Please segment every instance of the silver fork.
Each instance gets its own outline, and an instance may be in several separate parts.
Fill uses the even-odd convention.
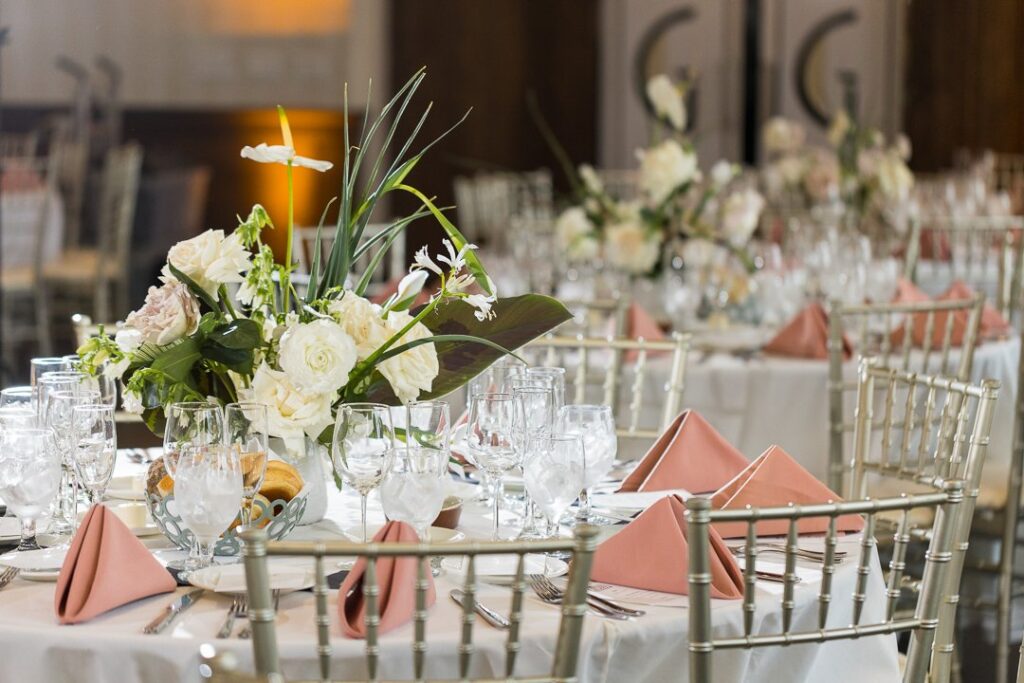
[[[277,614],[281,593],[281,589],[273,589],[272,592],[273,606],[274,614]],[[238,638],[243,639],[247,639],[251,638],[252,631],[251,630],[251,624],[247,623],[239,633]]]
[[[7,567],[0,575],[0,591],[13,581],[13,579],[17,577],[20,572],[20,569],[13,567]]]
[[[530,583],[531,587],[537,596],[544,602],[549,604],[558,605],[562,604],[563,598],[561,593],[556,590],[552,590],[537,579],[544,578],[539,575],[530,575]],[[597,603],[593,602],[588,598],[587,603],[590,610],[600,616],[620,620],[626,620],[630,618],[628,615],[611,610]]]
[[[224,622],[216,636],[219,640],[230,637],[234,627],[235,622],[237,618],[244,615],[247,610],[247,604],[248,602],[247,595],[243,594],[233,596],[232,603]]]
[[[609,609],[623,614],[627,616],[635,617],[644,616],[646,612],[625,607],[615,602],[597,594],[595,591],[587,590],[588,601],[596,602]],[[540,583],[545,586],[547,590],[564,598],[564,591],[553,584],[546,576],[540,575],[534,575],[538,583]]]
[[[802,548],[798,548],[795,552],[796,556],[808,560],[821,562],[824,561],[826,556],[824,551],[820,551]],[[786,546],[782,544],[766,543],[759,543],[756,547],[757,553],[772,553],[785,555],[788,552]],[[735,555],[744,555],[746,550],[745,544],[728,546],[730,551]],[[841,550],[835,550],[834,553],[835,564],[841,563],[848,552]]]

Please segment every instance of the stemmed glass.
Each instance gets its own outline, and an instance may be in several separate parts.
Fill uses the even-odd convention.
[[[115,379],[106,375],[105,371],[109,364],[109,360],[100,365],[96,374],[89,376],[88,382],[94,386],[90,387],[100,392],[100,403],[108,405],[116,405],[117,399],[117,385]],[[80,358],[76,355],[63,356],[68,369],[73,371],[80,370]]]
[[[0,429],[15,427],[37,427],[37,411],[35,403],[35,394],[32,386],[16,386],[0,390]]]
[[[261,486],[266,472],[269,446],[267,405],[258,403],[244,402],[229,404],[225,409],[225,443],[236,450],[240,461],[243,480],[243,498],[240,516],[241,527],[245,528],[251,525],[253,501]]]
[[[548,522],[548,537],[557,535],[558,523],[562,516],[577,497],[584,484],[585,459],[582,439],[578,436],[559,435],[546,437],[535,442],[524,467],[524,483],[526,490]],[[547,559],[545,559],[545,570],[547,570]]]
[[[74,454],[74,464],[78,482],[86,488],[93,503],[100,502],[111,478],[115,464],[117,444],[114,410],[114,406],[103,404],[74,405],[72,413],[72,421],[76,446]]]
[[[515,435],[515,397],[508,393],[486,393],[473,398],[470,408],[467,433],[467,445],[476,465],[485,471],[495,484],[494,499],[493,540],[499,540],[500,510],[504,483],[503,479],[506,473],[518,464],[518,452]]]
[[[552,366],[539,366],[526,369],[526,377],[531,380],[545,382],[549,383],[553,393],[554,407],[555,411],[560,410],[565,404],[565,377],[566,373],[565,368]]]
[[[21,524],[21,542],[16,550],[22,551],[39,549],[36,539],[36,522],[48,508],[56,495],[61,478],[61,456],[52,430],[36,428],[9,428],[0,432],[0,494],[10,510],[18,516]]]
[[[617,448],[617,438],[611,408],[605,405],[581,405],[563,406],[559,414],[559,427],[562,434],[579,436],[583,442],[585,461],[584,482],[580,495],[580,503],[577,517],[578,521],[587,522],[590,518],[589,489],[604,479],[613,466]]]
[[[40,424],[52,430],[62,459],[63,474],[57,512],[51,524],[51,531],[60,534],[73,534],[77,528],[78,494],[78,480],[75,470],[75,451],[77,446],[73,421],[73,410],[78,406],[98,403],[100,393],[87,387],[83,380],[85,376],[80,373],[49,373],[44,376],[40,399],[43,413]],[[76,374],[80,377],[64,377]]]
[[[405,448],[399,447],[396,452],[391,469],[381,486],[381,498],[385,514],[390,519],[406,522],[412,526],[421,541],[427,541],[430,525],[442,509],[446,492],[447,457],[442,450],[425,447],[409,447],[407,443]]]
[[[515,429],[521,466],[525,476],[528,454],[531,453],[537,440],[550,437],[555,414],[554,396],[548,380],[547,386],[533,385],[519,386],[513,390],[515,401]],[[534,506],[528,490],[524,497],[524,522],[519,538],[530,538],[538,536],[534,521]]]
[[[394,433],[388,406],[381,404],[357,403],[344,405],[338,409],[332,443],[332,460],[336,473],[347,483],[353,486],[361,494],[361,511],[362,539],[364,543],[368,540],[367,527],[367,499],[370,492],[379,486],[391,469],[394,456]]]
[[[191,555],[183,567],[187,572],[210,566],[215,545],[221,534],[227,530],[238,514],[240,501],[243,494],[243,478],[238,452],[232,447],[219,443],[202,445],[188,445],[183,448],[178,459],[175,480],[175,499],[178,513],[184,523],[193,534],[198,552],[195,556]]]

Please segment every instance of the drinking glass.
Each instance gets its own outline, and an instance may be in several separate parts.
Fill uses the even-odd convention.
[[[476,396],[487,393],[511,393],[511,387],[509,383],[511,378],[520,376],[526,372],[526,364],[514,357],[505,355],[496,361],[479,375],[470,381],[466,401],[471,402]]]
[[[525,477],[527,457],[532,451],[537,440],[550,437],[555,413],[554,406],[554,396],[549,379],[545,386],[533,385],[518,387],[512,392],[515,399],[515,429],[520,457],[520,463]],[[524,522],[519,538],[529,538],[538,536],[534,520],[535,513],[531,496],[527,490],[524,496]]]
[[[368,540],[366,519],[367,515],[367,498],[370,492],[379,486],[391,469],[394,456],[394,435],[389,408],[384,404],[358,403],[343,405],[338,409],[332,443],[332,460],[336,473],[361,494],[361,511],[362,539],[364,543]]]
[[[444,401],[421,401],[411,403],[392,409],[392,418],[395,429],[399,431],[399,424],[405,430],[402,437],[407,451],[418,449],[427,449],[443,452],[446,465],[450,447],[451,422],[449,404]]]
[[[524,485],[532,500],[548,522],[548,537],[556,534],[559,520],[579,494],[584,485],[585,458],[583,441],[579,435],[550,435],[535,442],[531,451],[525,460],[524,473]]]
[[[174,495],[177,511],[183,522],[195,537],[196,555],[190,555],[183,568],[187,571],[201,569],[211,564],[215,544],[222,533],[228,529],[238,514],[243,492],[243,478],[238,452],[232,447],[219,443],[197,445],[190,444],[182,448],[177,464]]]
[[[31,359],[30,364],[30,382],[31,386],[36,387],[41,377],[47,373],[73,370],[64,357],[39,357]]]
[[[494,482],[494,500],[493,539],[499,540],[500,509],[503,492],[503,477],[518,464],[518,452],[515,435],[515,400],[513,395],[508,393],[486,393],[473,398],[470,408],[467,433],[467,443],[471,456],[478,467],[486,471],[488,475]]]
[[[229,404],[225,409],[225,443],[236,450],[240,461],[243,480],[243,498],[240,516],[241,527],[247,527],[251,524],[253,501],[262,484],[266,472],[269,446],[267,405],[251,402]]]
[[[10,510],[19,517],[21,525],[21,541],[18,547],[19,551],[39,549],[36,539],[36,522],[48,508],[56,495],[61,478],[61,455],[57,447],[53,431],[49,429],[33,428],[10,428],[0,433],[0,494]]]
[[[447,457],[442,450],[426,447],[409,447],[408,442],[405,448],[397,448],[391,469],[381,485],[381,498],[385,514],[389,519],[406,522],[412,526],[421,541],[427,541],[430,525],[442,509],[446,493]]]
[[[0,431],[12,428],[30,428],[39,426],[39,421],[36,412],[33,408],[27,408],[16,405],[7,405],[5,406],[0,406]]]
[[[106,375],[105,371],[110,362],[106,361],[98,365],[96,374],[89,376],[87,381],[93,385],[92,388],[100,391],[100,403],[110,405],[116,405],[117,395],[117,385],[115,379]],[[81,371],[79,366],[80,358],[77,354],[63,357],[67,365],[68,370],[73,371]]]
[[[526,370],[526,376],[531,379],[538,379],[542,381],[549,381],[553,392],[554,405],[556,411],[561,409],[565,404],[565,378],[566,372],[564,367],[543,366],[541,367],[531,367]]]
[[[51,393],[57,391],[76,391],[84,387],[88,378],[86,374],[78,371],[50,371],[44,373],[36,379],[34,386],[35,394],[35,403],[40,419],[44,419],[48,409],[47,402]]]
[[[82,404],[73,406],[72,419],[75,440],[74,463],[78,483],[87,490],[93,503],[100,502],[111,478],[115,464],[117,444],[114,411],[114,406],[103,404]]]
[[[98,403],[99,393],[83,384],[80,378],[49,382],[56,375],[62,375],[66,373],[48,373],[43,379],[44,383],[41,398],[44,412],[39,424],[53,431],[57,448],[62,460],[62,478],[57,508],[51,522],[51,531],[56,534],[73,534],[77,527],[78,496],[79,488],[75,465],[75,451],[77,446],[73,420],[74,409],[78,406]]]
[[[11,406],[23,407],[33,409],[35,403],[33,386],[16,386],[6,388],[0,391],[0,408]]]
[[[167,472],[172,478],[176,478],[176,471],[180,454],[188,447],[207,446],[222,443],[224,432],[224,413],[216,403],[195,401],[174,403],[170,404],[166,411],[166,419],[163,443],[164,451],[164,462]]]
[[[584,483],[580,496],[580,504],[577,516],[578,521],[587,522],[590,518],[589,489],[604,479],[613,466],[617,448],[617,439],[612,411],[609,406],[580,404],[561,407],[559,415],[559,429],[562,434],[579,436],[583,443],[585,460]]]

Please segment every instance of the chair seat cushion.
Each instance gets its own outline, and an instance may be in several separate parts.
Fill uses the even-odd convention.
[[[20,293],[33,290],[35,284],[34,269],[32,265],[20,265],[7,268],[3,268],[0,274],[0,286],[5,294]]]
[[[76,249],[65,251],[54,260],[43,265],[43,278],[49,282],[66,283],[80,283],[93,282],[99,274],[101,269],[106,278],[111,278],[117,275],[116,261],[112,258],[100,261],[99,252],[94,249]]]

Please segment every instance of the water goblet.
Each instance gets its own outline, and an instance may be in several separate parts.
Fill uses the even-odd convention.
[[[200,445],[187,445],[179,456],[175,478],[175,501],[178,514],[186,526],[193,533],[198,551],[195,556],[191,555],[184,565],[186,572],[210,566],[215,545],[222,533],[228,529],[237,516],[243,493],[243,478],[238,452],[232,447],[219,443]]]
[[[617,439],[612,411],[609,406],[580,404],[561,407],[559,414],[559,430],[562,434],[579,436],[583,441],[585,459],[584,484],[580,494],[580,503],[576,521],[587,522],[590,518],[589,489],[604,479],[613,466],[617,449]]]
[[[361,497],[361,516],[362,538],[364,543],[368,540],[367,527],[367,499],[370,492],[379,486],[391,469],[394,456],[394,433],[388,406],[381,404],[358,403],[343,405],[338,409],[332,443],[332,462],[336,473],[359,492]]]
[[[554,406],[556,411],[561,409],[565,404],[565,379],[566,371],[564,367],[545,366],[528,368],[525,373],[529,379],[545,381],[550,382],[553,393]]]
[[[164,449],[163,458],[166,470],[171,477],[175,479],[178,461],[182,452],[190,446],[206,446],[221,443],[224,435],[224,413],[216,403],[202,401],[172,403],[167,408],[163,445]]]
[[[15,386],[0,390],[0,408],[12,406],[34,409],[35,403],[35,393],[32,386]]]
[[[92,503],[100,502],[111,478],[115,464],[117,444],[114,407],[106,404],[82,404],[73,406],[72,421],[75,442],[74,463],[77,480],[88,492]]]
[[[549,380],[545,386],[535,385],[520,386],[514,389],[513,395],[516,400],[515,426],[516,436],[519,441],[520,463],[525,476],[527,457],[532,451],[537,440],[546,438],[551,435],[555,413],[554,397]],[[524,522],[519,538],[533,538],[538,536],[534,520],[535,512],[533,502],[527,490],[524,495]]]
[[[21,551],[40,549],[36,539],[36,523],[49,507],[57,493],[61,478],[61,458],[52,429],[34,428],[11,428],[0,431],[0,494],[10,510],[18,517],[21,524],[21,541],[17,549]]]
[[[39,357],[31,359],[30,364],[30,385],[36,387],[44,374],[52,372],[68,371],[72,369],[64,357]]]
[[[397,448],[391,469],[381,484],[381,499],[386,516],[392,520],[402,521],[411,525],[422,542],[428,540],[429,527],[442,509],[446,493],[447,457],[442,450],[420,447],[409,448],[407,443],[406,448]]]
[[[503,494],[504,475],[518,464],[518,452],[515,435],[515,400],[513,394],[503,393],[486,393],[473,398],[470,408],[467,433],[467,443],[471,456],[478,467],[486,471],[495,483],[493,510],[493,540],[499,540],[500,507]]]
[[[55,436],[56,444],[62,459],[62,479],[57,511],[51,522],[51,532],[72,535],[77,528],[77,521],[79,484],[75,466],[76,438],[73,419],[74,410],[78,406],[98,403],[99,393],[76,379],[66,383],[48,384],[43,394],[44,413],[39,424],[52,430]],[[49,374],[43,379],[50,379]]]
[[[269,445],[267,406],[263,404],[250,402],[228,404],[225,409],[225,443],[236,450],[240,461],[243,479],[243,498],[240,516],[240,523],[243,528],[251,525],[253,502],[262,484],[267,468]]]
[[[532,500],[547,521],[547,537],[557,536],[558,523],[569,507],[578,496],[584,482],[585,459],[582,439],[576,435],[549,436],[536,441],[531,452],[527,457],[524,468],[524,485]],[[545,571],[547,568],[547,559],[545,559]]]

